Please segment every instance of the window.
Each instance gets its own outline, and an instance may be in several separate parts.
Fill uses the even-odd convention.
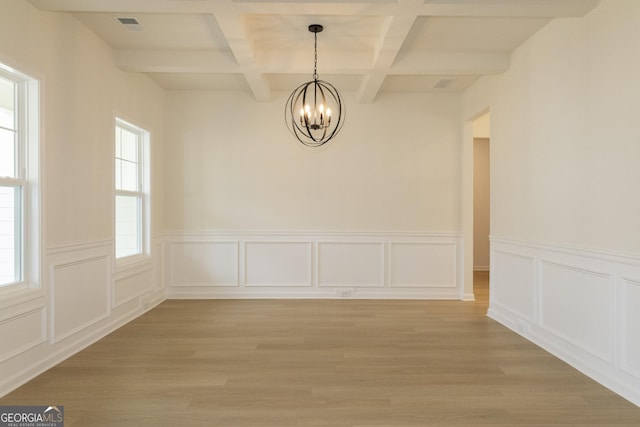
[[[148,183],[149,179],[148,168],[148,158],[149,132],[122,120],[116,118],[115,135],[115,250],[117,259],[148,253],[148,228],[149,224],[148,215]]]
[[[39,222],[37,185],[38,165],[38,82],[25,76],[6,66],[0,64],[0,286],[5,287],[36,284],[39,268]]]

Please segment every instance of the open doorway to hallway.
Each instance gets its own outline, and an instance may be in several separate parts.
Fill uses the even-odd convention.
[[[490,228],[490,117],[488,112],[473,120],[473,160],[474,166],[473,183],[473,250],[474,292],[477,300],[488,303],[489,291],[490,245],[489,240]]]

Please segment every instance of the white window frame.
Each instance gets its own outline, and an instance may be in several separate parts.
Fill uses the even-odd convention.
[[[150,256],[150,225],[151,221],[150,208],[150,143],[151,135],[149,131],[131,122],[116,116],[114,128],[114,153],[113,157],[114,161],[114,199],[114,257],[117,266],[125,265],[142,261],[148,260]],[[138,190],[134,191],[119,189],[116,186],[116,151],[115,147],[117,134],[119,127],[135,134],[138,138]],[[138,251],[137,253],[122,256],[118,256],[117,243],[117,204],[116,200],[118,196],[133,196],[137,198],[138,208],[138,225],[137,229]]]
[[[13,282],[0,284],[0,297],[13,294],[14,291],[40,289],[40,252],[41,244],[40,201],[42,190],[42,185],[39,179],[40,175],[40,104],[39,81],[22,73],[7,65],[0,63],[0,76],[4,79],[12,81],[16,84],[15,110],[16,114],[16,141],[15,164],[16,172],[14,177],[0,177],[0,185],[15,188],[19,190],[16,200],[15,213],[16,218],[15,231],[17,236],[14,254],[17,272],[17,280]]]

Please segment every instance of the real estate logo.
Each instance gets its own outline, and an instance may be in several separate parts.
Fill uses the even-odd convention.
[[[0,427],[64,427],[64,406],[0,406]]]

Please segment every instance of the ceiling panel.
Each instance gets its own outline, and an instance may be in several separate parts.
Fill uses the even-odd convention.
[[[384,82],[380,88],[380,92],[422,92],[445,93],[458,93],[463,91],[476,81],[481,76],[462,76],[440,75],[391,75],[386,77]],[[442,88],[435,87],[437,83],[443,80],[450,80],[454,80],[446,87]]]
[[[318,48],[321,52],[324,49],[359,50],[372,50],[380,37],[380,31],[384,22],[384,18],[379,16],[325,16],[305,15],[301,16],[293,15],[252,15],[244,17],[248,33],[252,39],[254,48],[259,51],[266,50],[313,50],[314,35],[307,29],[310,24],[321,24],[324,28],[322,32],[318,33]]]
[[[312,74],[267,74],[267,79],[274,91],[286,91],[291,92],[298,86],[312,80]],[[363,75],[338,75],[328,74],[319,76],[321,80],[327,81],[337,88],[339,91],[352,92],[356,92],[362,83]]]
[[[510,53],[551,20],[546,18],[515,18],[461,17],[418,17],[414,24],[402,47],[401,52],[412,51],[485,52]]]
[[[122,14],[114,13],[74,13],[75,17],[115,49],[210,49],[221,50],[228,49],[228,45],[213,16],[208,14],[138,14],[126,13]],[[118,21],[118,17],[136,18],[143,29],[142,31],[130,31]]]

